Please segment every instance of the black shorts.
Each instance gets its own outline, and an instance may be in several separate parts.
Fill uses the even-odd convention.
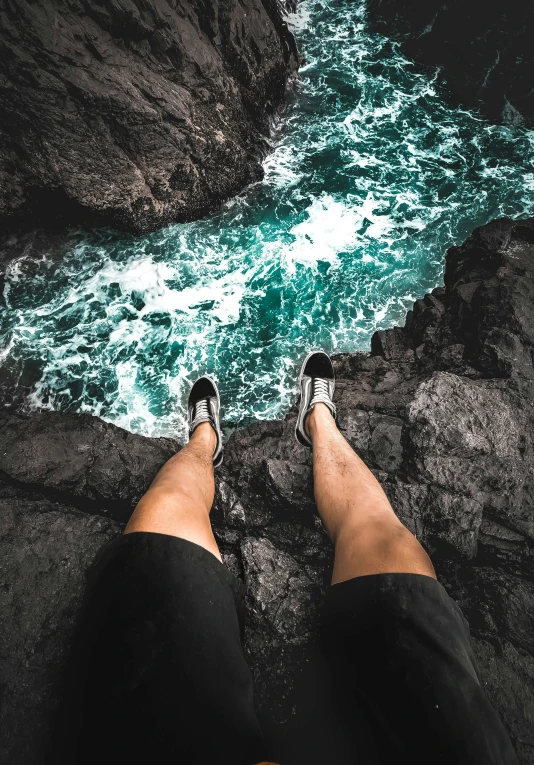
[[[176,765],[251,765],[271,759],[273,754],[263,736],[254,708],[252,678],[241,647],[244,618],[243,585],[210,553],[195,544],[165,535],[140,532],[122,536],[103,549],[92,571],[68,670],[66,701],[59,710],[47,760],[55,765],[142,765],[169,763]],[[332,586],[327,594],[322,627],[322,651],[329,668],[336,719],[345,731],[352,761],[358,765],[415,765],[505,765],[518,762],[504,729],[481,688],[465,622],[459,608],[437,581],[420,575],[388,574],[361,577]]]

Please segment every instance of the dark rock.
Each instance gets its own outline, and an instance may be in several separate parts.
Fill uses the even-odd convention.
[[[374,464],[378,467],[387,472],[393,472],[399,469],[402,462],[403,453],[401,440],[402,440],[403,423],[400,419],[380,414],[371,414],[370,419],[370,423],[371,433],[369,445],[369,454]]]
[[[115,427],[89,415],[70,415],[54,412],[43,412],[28,418],[10,414],[0,414],[0,474],[19,485],[38,488],[42,492],[56,496],[66,496],[80,504],[93,506],[93,511],[107,513],[116,521],[125,522],[139,499],[148,487],[158,469],[177,451],[179,445],[168,439],[147,439]]]
[[[222,0],[208,4],[202,0],[135,0],[130,3],[56,0],[11,2],[0,1],[0,177],[0,215],[6,222],[26,219],[48,221],[55,218],[101,221],[139,233],[175,221],[198,217],[261,176],[270,116],[283,100],[288,79],[298,66],[296,47],[276,0]]]
[[[217,485],[218,493],[217,502],[221,507],[225,524],[230,527],[246,527],[247,523],[247,519],[244,508],[236,493],[231,489],[226,482],[221,480]]]
[[[369,0],[367,6],[370,23],[384,35],[400,40],[405,54],[424,65],[439,66],[441,77],[457,96],[462,104],[480,109],[493,121],[502,121],[511,125],[534,124],[534,96],[529,84],[534,74],[534,55],[529,34],[534,21],[534,9],[530,4],[515,0],[504,5],[497,2],[486,3],[483,7],[474,0],[450,0],[446,3],[435,0]]]
[[[369,413],[358,409],[350,411],[341,410],[338,414],[338,423],[341,431],[349,443],[360,456],[365,455],[369,452],[369,442],[370,434]]]
[[[457,553],[462,557],[470,559],[474,558],[477,553],[478,535],[482,519],[483,505],[476,500],[457,493],[451,493],[430,485],[427,501],[422,507],[421,517],[422,525],[422,536],[428,547],[433,550],[444,550],[443,545],[447,545],[450,549],[444,549],[445,554],[451,556]]]
[[[245,582],[252,612],[260,618],[259,628],[263,629],[267,626],[278,637],[289,643],[300,642],[307,637],[310,629],[310,611],[314,605],[314,583],[301,569],[298,563],[292,556],[276,547],[269,539],[246,537],[241,546]]]
[[[0,499],[0,565],[2,584],[0,599],[0,671],[2,690],[0,725],[2,732],[1,758],[3,763],[32,763],[42,761],[46,734],[61,695],[61,669],[65,662],[85,583],[85,573],[100,548],[119,533],[119,527],[111,520],[80,512],[70,507],[45,501],[24,501],[12,499]]]
[[[278,504],[282,507],[291,507],[305,510],[309,509],[311,493],[313,486],[313,480],[311,467],[307,465],[296,464],[278,459],[269,459],[265,461],[266,479],[266,496],[274,505]]]
[[[534,727],[532,723],[532,712],[534,700],[534,665],[532,643],[533,585],[521,576],[510,575],[501,567],[479,565],[475,562],[442,574],[443,583],[447,586],[451,595],[457,600],[469,622],[483,684],[490,699],[507,726],[521,763],[527,765],[533,761],[534,741]]]
[[[534,748],[534,738],[531,712],[534,695],[531,690],[534,686],[534,664],[531,654],[517,649],[514,644],[505,640],[496,641],[491,638],[483,640],[474,637],[473,642],[476,657],[483,680],[485,690],[500,717],[508,722],[510,736],[515,743],[520,762],[529,765],[532,761],[532,752]]]
[[[501,220],[476,231],[462,247],[452,248],[447,255],[445,286],[419,300],[404,328],[375,335],[372,354],[343,354],[335,358],[339,426],[355,450],[369,464],[382,483],[398,515],[429,551],[442,581],[468,617],[484,686],[503,720],[524,765],[534,762],[534,443],[534,388],[533,361],[534,319],[534,222]],[[313,505],[310,452],[294,440],[295,409],[283,421],[261,422],[234,432],[226,445],[212,520],[225,563],[247,583],[249,616],[245,648],[254,674],[259,711],[276,744],[278,759],[285,761],[286,733],[299,717],[293,690],[308,661],[332,564],[332,548]],[[112,523],[95,515],[105,513],[124,523],[135,501],[176,445],[170,441],[142,438],[88,416],[44,413],[27,418],[9,414],[0,421],[0,495],[6,519],[19,507],[38,514],[50,547],[43,551],[32,542],[32,561],[62,560],[65,533],[60,523],[76,523],[82,537],[93,524]],[[30,550],[25,516],[17,516],[18,531],[9,537],[11,548],[4,564],[4,581],[17,594],[6,602],[4,672],[17,679],[17,705],[6,712],[13,730],[2,762],[37,763],[42,729],[29,738],[21,732],[32,728],[33,715],[45,721],[43,687],[59,681],[49,660],[51,650],[62,656],[68,643],[71,612],[50,647],[47,619],[57,591],[75,608],[81,585],[76,577],[69,592],[61,569],[52,567],[44,583],[19,564]],[[13,616],[17,608],[33,613],[27,643],[22,635],[26,626]],[[36,646],[31,666],[21,664],[18,644]],[[116,530],[114,524],[92,537],[93,550]],[[80,573],[92,556],[87,552],[77,563]],[[62,505],[50,509],[51,497],[60,498]]]
[[[405,328],[396,327],[386,330],[380,330],[374,333],[371,340],[371,351],[372,355],[378,355],[388,360],[405,357],[407,353],[411,350],[411,339]]]

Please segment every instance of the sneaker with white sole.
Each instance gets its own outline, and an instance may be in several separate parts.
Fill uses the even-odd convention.
[[[189,436],[190,439],[196,429],[201,423],[209,422],[216,433],[217,441],[215,450],[213,456],[213,463],[214,467],[219,467],[223,460],[222,437],[219,418],[220,408],[220,398],[218,389],[214,380],[208,376],[202,376],[196,380],[191,389],[188,402],[188,414]]]
[[[335,420],[336,416],[336,408],[332,400],[335,387],[335,376],[333,366],[329,356],[320,350],[308,354],[303,363],[299,377],[300,399],[299,410],[295,432],[297,440],[305,446],[312,447],[312,442],[305,429],[305,419],[317,403],[326,404]]]

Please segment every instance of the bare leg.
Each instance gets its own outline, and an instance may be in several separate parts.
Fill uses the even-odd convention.
[[[154,532],[182,538],[195,543],[212,553],[221,561],[221,557],[211,527],[209,515],[214,499],[215,488],[212,456],[216,445],[216,434],[209,423],[202,423],[195,430],[188,444],[161,468],[145,495],[141,499],[127,525],[124,533],[141,532]]]
[[[354,452],[337,428],[328,408],[323,403],[317,403],[307,418],[306,427],[313,444],[313,460],[315,495],[320,516],[335,547],[335,557],[332,584],[360,576],[381,573],[413,573],[436,577],[430,558],[413,535],[397,518],[383,490],[368,468]]]

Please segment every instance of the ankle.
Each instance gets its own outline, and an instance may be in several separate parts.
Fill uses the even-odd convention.
[[[217,443],[217,436],[215,430],[209,422],[204,422],[197,426],[192,435],[189,443],[195,443],[195,445],[203,445],[209,452],[210,456],[214,454]]]
[[[314,438],[321,429],[330,427],[336,423],[328,407],[322,403],[316,403],[306,418],[304,425],[305,430],[313,442]]]

